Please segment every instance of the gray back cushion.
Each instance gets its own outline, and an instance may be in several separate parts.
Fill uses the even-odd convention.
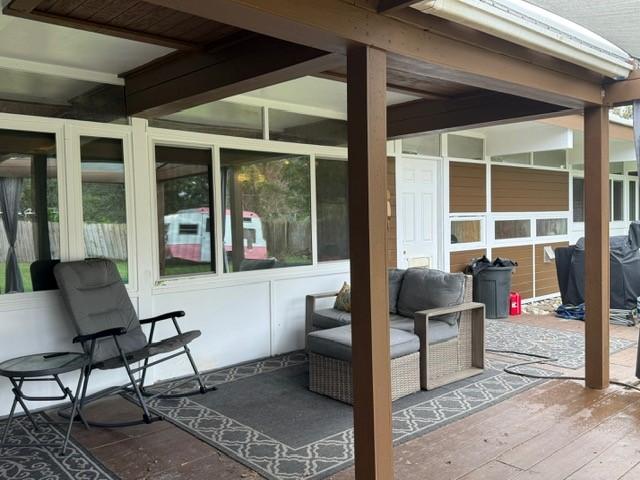
[[[389,296],[389,311],[391,314],[395,314],[398,312],[397,308],[398,296],[400,291],[404,276],[405,270],[392,268],[388,270]]]
[[[115,264],[111,260],[101,259],[91,259],[83,261],[78,261],[58,264],[54,269],[54,274],[58,283],[64,302],[69,311],[78,335],[92,334],[108,329],[124,327],[128,332],[118,338],[125,353],[134,351],[145,347],[147,343],[146,337],[142,331],[135,311]],[[96,363],[120,355],[111,336],[97,341],[93,358]],[[83,345],[88,352],[89,345]]]
[[[398,300],[398,311],[402,316],[413,317],[415,312],[430,309],[458,305],[463,303],[465,280],[465,275],[461,273],[448,273],[437,270],[424,268],[410,268],[405,272]],[[454,325],[458,322],[459,313],[438,317],[438,319]]]

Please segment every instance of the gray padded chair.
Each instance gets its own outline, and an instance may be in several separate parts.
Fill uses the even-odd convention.
[[[168,396],[167,391],[195,380],[200,388],[179,396],[205,392],[216,388],[207,389],[187,345],[202,334],[197,330],[182,332],[176,319],[185,315],[184,311],[175,311],[144,320],[139,320],[115,264],[108,259],[90,259],[59,264],[54,267],[54,274],[78,335],[74,338],[73,343],[80,343],[90,357],[80,401],[80,410],[87,403],[106,395],[97,394],[88,399],[86,395],[89,378],[92,370],[98,369],[102,370],[125,368],[130,383],[103,392],[110,395],[115,391],[129,389],[135,396],[143,412],[142,421],[114,423],[92,423],[98,426],[126,426],[139,423],[150,423],[161,418],[150,416],[146,401],[161,396]],[[173,383],[165,390],[152,395],[145,390],[145,375],[148,368],[183,354],[187,356],[193,369],[193,375],[177,384]],[[157,322],[169,319],[173,321],[177,335],[155,342],[153,337]],[[148,340],[141,327],[147,324],[151,325]],[[167,355],[150,363],[150,358],[160,354]],[[142,367],[131,365],[143,361]],[[139,372],[139,379],[134,377]]]

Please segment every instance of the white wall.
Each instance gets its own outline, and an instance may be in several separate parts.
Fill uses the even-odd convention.
[[[304,348],[305,294],[337,290],[349,277],[349,265],[347,261],[325,263],[307,266],[221,275],[209,274],[187,278],[159,279],[157,261],[157,230],[155,224],[155,187],[153,159],[150,154],[151,140],[145,121],[134,119],[131,127],[115,126],[30,118],[0,114],[0,128],[11,128],[21,124],[25,129],[50,129],[58,132],[58,152],[59,182],[67,187],[61,198],[61,242],[66,245],[62,253],[62,261],[83,257],[84,250],[81,229],[81,200],[79,159],[76,141],[79,134],[100,136],[112,134],[126,138],[127,214],[129,227],[128,238],[130,280],[128,290],[137,311],[142,318],[174,310],[184,310],[187,314],[180,321],[183,330],[200,329],[203,335],[191,344],[194,356],[201,370],[213,369]],[[76,335],[57,291],[0,295],[0,361],[26,354],[79,349],[70,341]],[[210,143],[212,147],[261,148],[326,157],[346,158],[346,149],[285,144],[260,140],[235,139],[182,132],[165,132],[164,139],[188,142]],[[148,379],[153,382],[190,373],[188,360],[183,356],[151,369]],[[93,372],[89,392],[127,382],[121,369]],[[12,400],[11,387],[6,379],[0,377],[0,416],[7,414]],[[49,395],[57,392],[47,384],[38,383],[28,387],[31,394]],[[156,337],[176,334],[169,320],[158,325]],[[68,386],[76,388],[77,372],[63,377]],[[37,408],[46,404],[33,404]]]

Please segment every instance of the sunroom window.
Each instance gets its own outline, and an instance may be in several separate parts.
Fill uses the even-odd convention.
[[[481,138],[452,134],[448,134],[448,157],[481,160],[484,158],[484,140]]]
[[[477,219],[468,219],[463,220],[451,220],[451,244],[477,243],[482,241],[482,221]]]
[[[497,220],[495,223],[495,240],[503,240],[525,238],[531,237],[531,220]]]
[[[31,264],[39,260],[60,259],[60,234],[56,150],[56,140],[54,134],[6,130],[0,130],[0,294],[26,292],[40,289],[39,283],[50,284],[50,282],[38,282],[38,278],[32,279],[30,271]]]
[[[222,149],[220,153],[222,197],[224,201],[223,237],[224,241],[224,267],[226,272],[233,272],[305,265],[312,264],[311,227],[310,160],[308,156],[266,152],[229,149]]]
[[[316,189],[318,262],[341,260],[349,258],[349,233],[347,183],[347,162],[342,160],[323,159],[319,157],[316,161]]]
[[[211,149],[188,148],[168,146],[156,146],[155,151],[158,226],[159,230],[159,270],[161,276],[187,275],[215,271],[215,259],[214,238],[206,225],[210,225],[210,214],[213,210],[212,166]]]
[[[80,140],[82,185],[83,229],[85,249],[85,257],[97,257],[108,258],[115,261],[123,281],[128,282],[127,225],[125,187],[125,175],[122,140],[118,139],[88,137],[82,136]]]

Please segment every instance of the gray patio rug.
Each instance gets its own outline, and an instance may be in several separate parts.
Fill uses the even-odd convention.
[[[294,353],[206,374],[206,384],[219,386],[218,390],[207,394],[173,399],[156,399],[150,405],[170,421],[269,479],[322,479],[353,464],[353,452],[352,407],[308,391],[308,367],[305,353]],[[416,393],[394,402],[393,433],[395,442],[400,443],[433,430],[499,402],[540,382],[502,372],[503,363],[490,360],[484,374],[433,391]]]
[[[585,346],[584,335],[580,333],[552,329],[516,323],[517,321],[496,320],[486,319],[486,349],[509,350],[547,356],[559,359],[548,364],[567,368],[576,369],[582,367],[585,361],[584,352]],[[636,342],[624,339],[610,337],[610,352],[614,353],[634,346]]]
[[[65,457],[60,456],[58,448],[38,447],[6,447],[0,451],[0,479],[5,480],[114,480],[119,478],[103,466],[87,451],[71,439]],[[24,444],[58,442],[62,441],[63,435],[57,427],[51,426],[40,426],[38,432],[34,431],[33,427],[25,416],[14,419],[7,443],[15,443]],[[35,414],[40,420],[45,421],[43,414]],[[0,432],[4,431],[4,420],[0,425]]]

